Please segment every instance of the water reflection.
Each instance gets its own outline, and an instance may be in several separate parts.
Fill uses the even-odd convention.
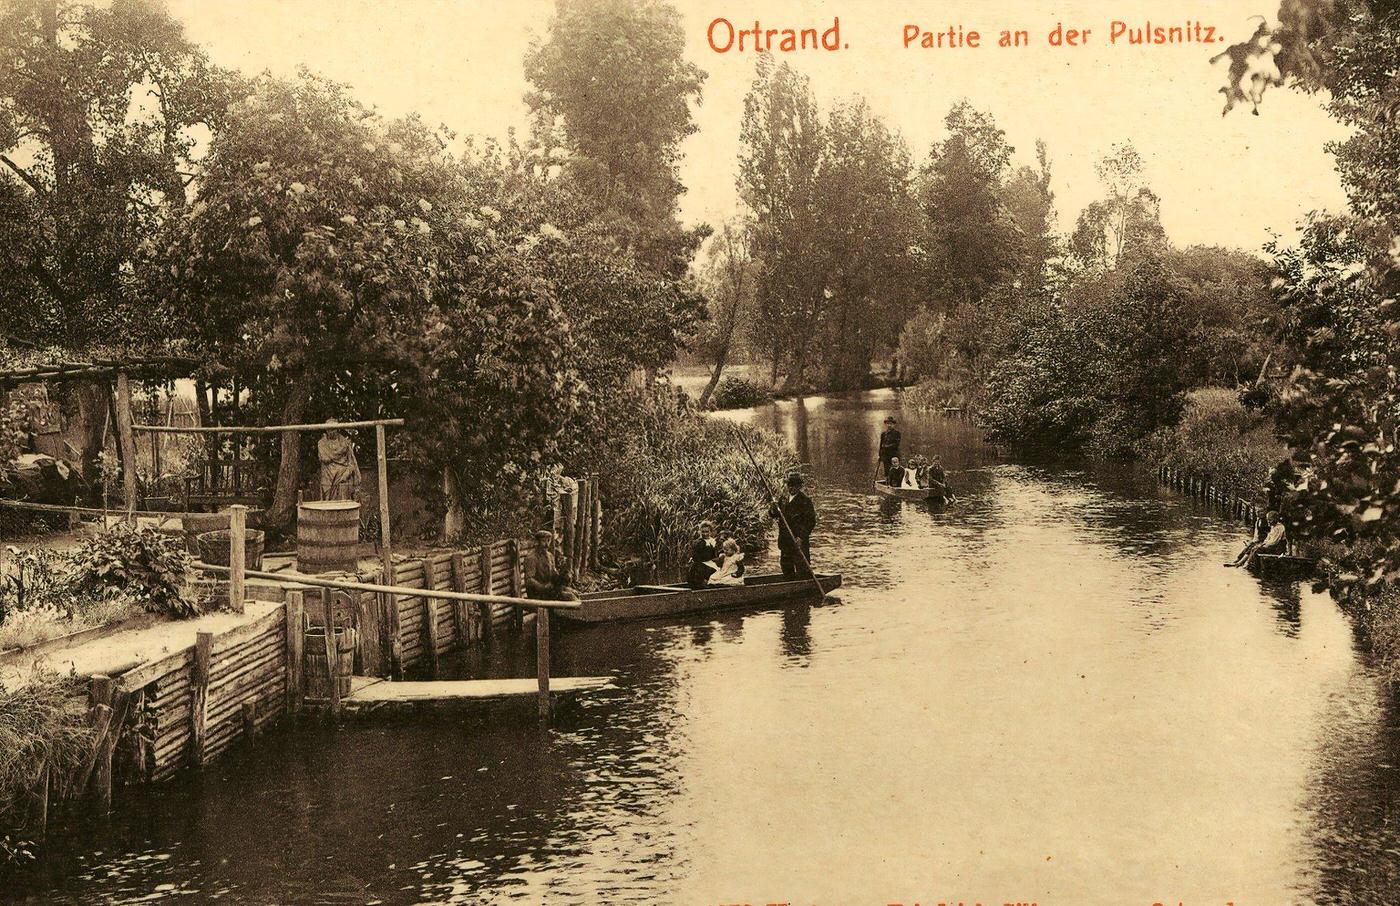
[[[1399,879],[1400,707],[1353,648],[1352,627],[1325,596],[1220,567],[1240,546],[1240,530],[1128,471],[1003,461],[964,423],[903,413],[905,450],[941,454],[960,497],[944,508],[874,496],[871,485],[879,424],[898,399],[883,393],[784,403],[727,416],[775,427],[806,453],[819,512],[815,564],[846,575],[839,598],[822,604],[558,632],[552,657],[559,675],[616,674],[620,688],[541,734],[531,726],[464,726],[450,721],[287,733],[198,777],[167,786],[68,844],[64,856],[2,895],[49,901],[131,902],[184,895],[238,902],[888,902],[1193,903],[1392,903]],[[533,641],[505,636],[491,652],[455,662],[466,675],[533,675]]]

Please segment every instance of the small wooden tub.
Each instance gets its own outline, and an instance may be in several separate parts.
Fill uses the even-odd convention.
[[[226,529],[201,533],[198,537],[199,556],[203,562],[213,565],[230,565],[231,553],[231,531]],[[253,529],[244,529],[245,569],[261,570],[265,537],[262,531]]]

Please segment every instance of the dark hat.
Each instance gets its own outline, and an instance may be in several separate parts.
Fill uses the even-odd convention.
[[[792,486],[801,487],[804,483],[804,478],[799,472],[790,472],[786,479],[786,484],[791,487]]]
[[[892,416],[887,416],[884,420],[885,423],[895,423],[896,419]]]
[[[541,528],[533,532],[533,536],[536,540],[543,538],[553,538],[553,530]]]

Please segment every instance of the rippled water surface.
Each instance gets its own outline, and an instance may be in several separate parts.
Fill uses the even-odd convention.
[[[810,465],[821,519],[813,549],[819,568],[843,571],[847,585],[826,603],[676,622],[613,625],[556,635],[555,674],[615,674],[620,688],[541,732],[530,726],[464,727],[448,721],[285,733],[129,805],[111,823],[74,832],[44,870],[6,891],[36,901],[122,902],[219,899],[239,903],[915,903],[1153,904],[1400,903],[1400,725],[1393,700],[1358,653],[1348,621],[1325,596],[1220,567],[1240,546],[1242,531],[1136,476],[999,461],[965,424],[903,413],[906,449],[942,453],[961,498],[942,510],[870,495],[875,433],[895,398],[876,394],[792,403],[731,415],[784,431]],[[497,675],[534,675],[529,644],[501,649],[482,669]]]

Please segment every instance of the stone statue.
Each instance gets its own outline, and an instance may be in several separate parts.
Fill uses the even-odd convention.
[[[345,431],[336,426],[327,430],[320,438],[317,446],[320,474],[320,492],[322,500],[356,500],[359,492],[361,477],[355,454],[353,441]],[[336,419],[329,419],[330,424]]]

